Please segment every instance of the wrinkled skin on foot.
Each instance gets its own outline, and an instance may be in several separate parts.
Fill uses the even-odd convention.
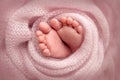
[[[86,9],[92,6],[93,7],[95,6],[99,7],[107,19],[109,24],[110,32],[110,44],[107,50],[106,51],[105,56],[105,60],[103,61],[103,65],[102,70],[99,71],[97,75],[91,79],[89,80],[120,80],[120,61],[119,63],[120,56],[119,51],[120,53],[120,26],[119,28],[120,22],[120,16],[119,18],[120,10],[120,0],[55,0],[57,1],[51,0],[37,0],[39,4],[40,5],[44,6],[48,8],[51,6],[55,6],[59,7],[59,5],[68,7],[75,7],[79,9],[81,7],[83,7],[83,5],[86,5]],[[16,68],[8,57],[5,44],[5,30],[7,26],[7,22],[8,22],[10,17],[15,11],[19,9],[28,3],[32,2],[29,0],[15,0],[17,1],[11,0],[1,0],[0,3],[0,80],[29,80],[29,78],[25,77],[21,72],[20,70]],[[95,12],[95,9],[92,11]],[[92,10],[94,8],[91,8],[91,9]],[[32,4],[34,2],[33,0]],[[26,19],[26,18],[27,17],[23,18]],[[23,19],[22,17],[21,21]],[[17,56],[16,59],[18,58]],[[27,65],[30,66],[32,65]],[[21,15],[23,15],[22,13]],[[34,12],[34,9],[33,10]]]

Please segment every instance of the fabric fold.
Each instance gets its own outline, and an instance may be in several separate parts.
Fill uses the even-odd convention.
[[[18,10],[10,17],[7,28],[6,29],[6,48],[8,56],[16,67],[18,69],[29,79],[44,80],[86,80],[89,78],[93,77],[101,67],[104,59],[104,55],[105,51],[108,46],[109,42],[109,30],[107,22],[105,19],[101,19],[103,20],[101,21],[106,23],[102,25],[99,23],[101,23],[96,17],[96,16],[89,12],[81,10],[76,9],[62,8],[61,7],[57,9],[44,9],[43,7],[39,6],[38,5],[34,6],[31,4],[27,4],[27,5],[23,7]],[[37,43],[35,35],[35,31],[37,30],[37,26],[40,21],[44,21],[49,22],[49,19],[54,18],[60,18],[60,16],[64,16],[68,17],[69,16],[79,21],[83,27],[85,31],[84,38],[84,40],[80,48],[70,56],[65,59],[60,59],[46,58],[42,56],[37,46],[38,43]],[[36,18],[35,21],[30,22],[32,18]],[[105,15],[101,14],[99,14],[103,16]],[[31,27],[28,25],[32,25]],[[35,11],[30,11],[33,10]],[[51,10],[53,11],[48,11]]]

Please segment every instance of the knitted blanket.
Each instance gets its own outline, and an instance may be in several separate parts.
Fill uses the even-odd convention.
[[[114,15],[111,10],[108,6],[108,4],[104,2],[95,1],[73,0],[34,0],[22,1],[24,0],[14,1],[7,0],[0,3],[2,7],[3,8],[0,8],[1,13],[0,26],[0,60],[0,80],[119,80],[119,77],[116,75],[119,75],[118,67],[120,63],[117,63],[118,58],[119,56],[117,48],[120,47],[120,45],[116,45],[118,41],[119,38],[114,39],[114,36],[111,29],[113,29],[113,24],[114,22],[111,20],[116,18],[116,25],[114,25],[115,29],[113,31],[117,30],[118,23],[117,23],[120,19],[116,17],[114,18],[113,15]],[[81,23],[85,31],[84,40],[80,48],[67,58],[63,59],[46,58],[42,56],[38,49],[36,40],[35,31],[37,30],[37,26],[40,21],[44,21],[48,22],[50,18],[57,18],[61,16],[68,16],[72,17]],[[114,55],[112,54],[115,53]]]

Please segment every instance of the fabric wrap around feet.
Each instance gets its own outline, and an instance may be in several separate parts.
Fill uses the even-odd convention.
[[[37,80],[86,80],[94,75],[100,68],[102,64],[104,57],[104,53],[108,45],[109,41],[109,31],[107,23],[105,19],[104,21],[106,24],[101,26],[96,18],[90,13],[91,15],[83,11],[72,9],[59,9],[51,11],[44,10],[43,8],[40,9],[36,8],[40,6],[36,6],[31,9],[35,8],[34,9],[34,11],[32,11],[25,6],[23,7],[25,8],[21,8],[14,13],[10,18],[8,23],[8,27],[6,29],[6,45],[7,52],[9,57],[13,63],[17,68],[19,70],[29,79],[32,80],[32,79]],[[49,19],[54,18],[58,18],[61,16],[69,16],[76,20],[80,22],[80,23],[83,27],[85,32],[84,35],[84,40],[82,44],[78,50],[68,57],[64,59],[60,59],[48,58],[42,56],[37,46],[39,44],[38,43],[35,36],[35,32],[40,21],[45,21],[49,22]],[[29,21],[36,16],[37,18],[33,23],[32,27],[29,26]]]

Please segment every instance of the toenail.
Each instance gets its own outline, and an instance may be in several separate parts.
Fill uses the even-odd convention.
[[[67,22],[67,24],[72,24],[73,19],[70,17],[68,17]]]
[[[45,33],[48,33],[51,29],[49,25],[45,22],[40,22],[39,26],[40,30],[41,30]]]
[[[78,22],[74,20],[72,24],[75,28],[76,27],[80,25],[79,24]]]

